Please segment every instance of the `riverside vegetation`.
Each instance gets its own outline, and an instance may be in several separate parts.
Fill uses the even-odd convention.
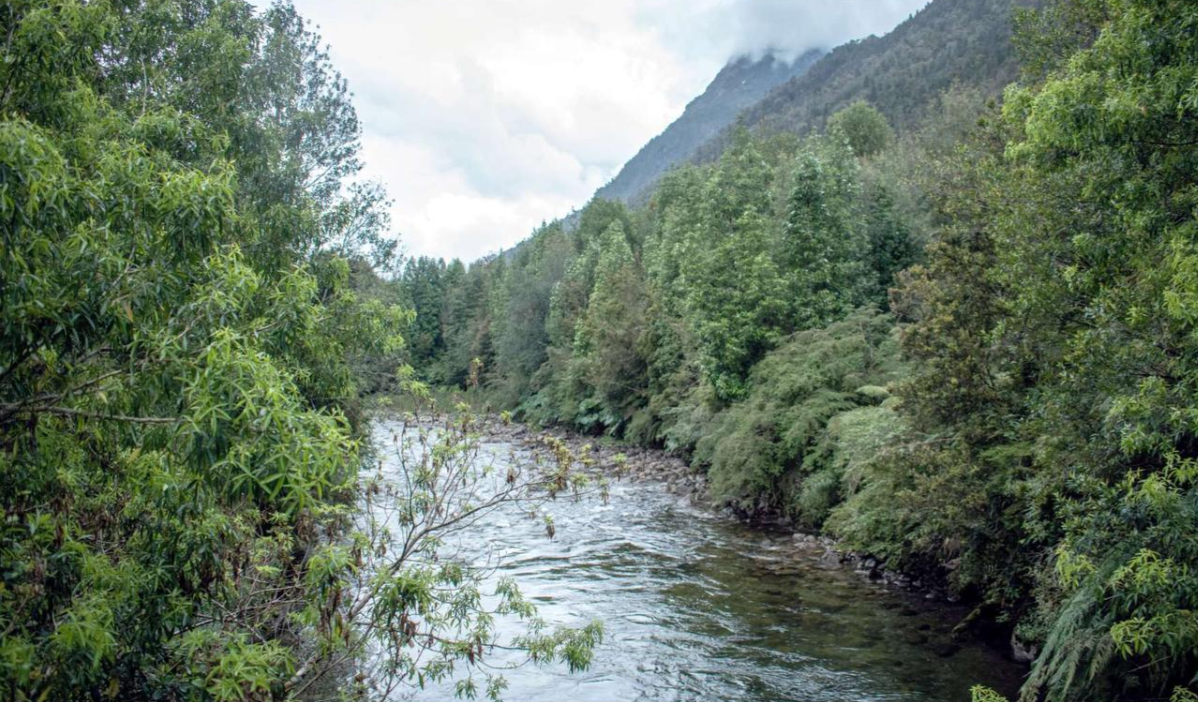
[[[486,675],[479,657],[502,645],[536,661],[586,667],[602,628],[548,629],[513,582],[484,594],[479,574],[442,551],[446,538],[490,508],[513,502],[538,515],[529,534],[553,536],[545,498],[586,489],[569,452],[497,475],[478,462],[480,434],[466,411],[432,429],[396,434],[396,474],[372,470],[362,398],[368,392],[426,393],[426,384],[464,387],[523,419],[670,449],[705,472],[716,499],[746,515],[782,515],[897,568],[952,587],[1036,654],[1022,698],[1052,701],[1198,699],[1198,333],[1198,6],[1189,0],[1059,0],[1016,15],[1022,77],[993,100],[984,85],[961,84],[890,126],[886,104],[846,103],[828,120],[725,134],[718,159],[672,170],[638,209],[596,199],[573,220],[546,225],[515,250],[474,263],[408,260],[397,282],[383,189],[360,180],[359,127],[347,89],[312,30],[286,2],[259,13],[241,0],[7,0],[0,3],[0,472],[0,695],[9,700],[287,700],[330,686],[334,697],[383,698],[404,687],[449,681],[460,695],[502,694],[504,679]],[[499,641],[497,620],[521,622],[519,635]]]
[[[344,83],[308,26],[286,2],[260,13],[238,0],[13,0],[0,3],[0,237],[0,505],[0,698],[14,702],[88,700],[196,700],[221,702],[296,699],[325,684],[341,699],[386,698],[391,690],[453,677],[456,666],[474,669],[486,646],[509,645],[534,659],[585,667],[601,629],[548,629],[512,582],[484,604],[475,573],[440,555],[441,539],[482,511],[514,501],[529,505],[576,482],[566,471],[517,466],[499,483],[475,460],[478,441],[466,419],[397,442],[403,481],[365,472],[360,394],[393,383],[409,314],[375,273],[394,262],[382,189],[357,180],[360,129]],[[501,678],[454,677],[462,694],[502,689]],[[496,641],[495,622],[501,615],[525,622],[513,640]]]
[[[412,259],[401,274],[404,301],[417,312],[406,352],[424,378],[437,384],[478,388],[477,393],[527,422],[559,425],[677,452],[707,474],[715,498],[745,515],[782,515],[898,569],[944,583],[977,605],[973,619],[996,622],[1035,657],[1021,697],[1028,701],[1198,699],[1198,354],[1198,6],[1183,0],[1061,0],[1015,14],[1021,76],[996,99],[966,83],[940,95],[926,120],[896,133],[877,107],[855,102],[824,122],[782,131],[734,129],[717,160],[670,171],[639,208],[596,199],[572,219],[545,225],[513,250],[470,264]]]

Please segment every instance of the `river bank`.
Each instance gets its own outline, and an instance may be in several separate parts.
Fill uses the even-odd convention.
[[[968,700],[972,685],[984,685],[1011,696],[1017,691],[1026,669],[958,624],[970,614],[965,605],[936,601],[865,578],[817,545],[776,524],[751,526],[706,501],[703,481],[676,458],[663,453],[598,442],[593,438],[555,430],[545,431],[488,417],[469,429],[479,437],[476,460],[503,476],[513,464],[553,466],[564,445],[577,459],[576,469],[609,478],[602,498],[554,499],[543,505],[544,513],[531,516],[517,505],[489,513],[451,544],[465,564],[475,563],[485,574],[484,591],[503,581],[515,582],[549,626],[576,626],[601,620],[605,633],[591,669],[574,673],[551,666],[528,666],[500,649],[487,653],[490,663],[506,671],[508,698],[531,702],[607,702],[613,699],[666,700],[733,699],[755,702],[874,700],[890,702],[948,702]],[[376,445],[392,443],[398,423],[383,419],[375,423]],[[425,689],[416,699],[441,700],[453,694],[451,684]],[[517,622],[496,621],[500,639],[518,633]],[[381,471],[396,474],[391,456],[380,452]],[[557,526],[547,535],[542,518]]]
[[[794,559],[816,564],[820,568],[850,572],[863,583],[919,597],[930,602],[965,607],[965,612],[954,631],[955,635],[971,632],[1017,663],[1026,664],[1033,660],[1036,652],[1025,647],[1005,628],[987,619],[976,605],[949,589],[942,577],[905,573],[889,569],[875,555],[852,551],[830,537],[804,532],[783,518],[749,519],[711,500],[706,476],[678,457],[660,449],[638,447],[605,441],[560,427],[534,428],[493,414],[479,418],[480,432],[489,441],[506,441],[534,453],[548,454],[547,438],[565,443],[575,456],[586,454],[592,463],[587,470],[615,479],[658,484],[672,494],[686,499],[697,507],[722,513],[757,530],[789,536]]]

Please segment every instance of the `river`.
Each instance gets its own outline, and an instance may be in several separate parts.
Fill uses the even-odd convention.
[[[549,540],[542,525],[507,507],[490,514],[466,536],[500,558],[493,578],[511,576],[550,623],[577,626],[598,618],[605,624],[605,636],[588,671],[571,674],[562,666],[523,665],[504,673],[509,685],[503,699],[515,702],[715,701],[719,700],[832,702],[861,701],[944,702],[969,700],[969,687],[980,683],[1013,695],[1026,668],[1010,662],[997,650],[974,640],[954,640],[950,630],[968,612],[960,607],[885,588],[822,559],[787,533],[760,531],[667,490],[665,484],[627,480],[612,483],[609,501],[558,499],[550,505],[557,533]],[[484,444],[484,458],[501,467],[511,451],[525,451],[502,439]],[[451,686],[440,685],[415,693],[416,700],[451,699]],[[379,421],[375,428],[376,441],[388,442],[397,424]]]

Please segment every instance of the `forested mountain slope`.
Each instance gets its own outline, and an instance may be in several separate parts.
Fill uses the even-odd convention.
[[[787,131],[802,134],[822,128],[829,115],[853,102],[863,99],[877,107],[899,133],[912,127],[928,116],[938,96],[955,84],[969,86],[993,95],[1017,76],[1017,63],[1012,43],[1013,8],[1022,0],[936,0],[885,36],[871,37],[841,45],[815,62],[809,70],[781,84],[743,111],[738,122],[752,129],[770,132]],[[699,161],[715,159],[727,144],[730,132],[725,130],[697,151]]]
[[[736,119],[742,110],[752,105],[773,88],[795,77],[800,76],[822,55],[822,51],[812,50],[790,61],[768,54],[758,59],[742,56],[733,59],[717,75],[703,93],[688,104],[683,114],[660,134],[652,139],[625,165],[617,176],[597,192],[596,196],[605,199],[629,202],[642,195],[670,168],[690,159],[701,146],[716,136]]]

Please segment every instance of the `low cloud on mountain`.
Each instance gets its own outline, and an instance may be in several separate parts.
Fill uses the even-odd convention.
[[[384,182],[395,199],[394,220],[409,254],[471,258],[512,245],[538,224],[582,205],[640,146],[674,120],[731,56],[774,49],[793,54],[817,46],[829,48],[857,37],[886,32],[925,4],[925,0],[608,0],[589,4],[546,0],[455,0],[451,2],[380,2],[368,0],[296,0],[298,10],[318,25],[335,61],[350,82],[363,123],[367,176]]]

